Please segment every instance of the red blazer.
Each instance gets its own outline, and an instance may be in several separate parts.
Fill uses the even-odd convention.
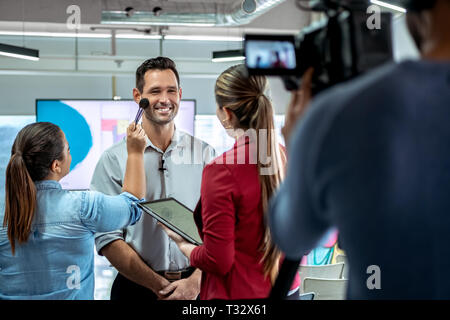
[[[199,268],[203,271],[201,284],[200,299],[255,299],[268,297],[271,289],[270,279],[265,277],[263,271],[263,265],[260,261],[264,253],[259,249],[263,240],[264,230],[260,185],[257,166],[255,162],[250,162],[248,154],[249,148],[249,140],[239,139],[232,149],[218,157],[204,168],[201,187],[201,198],[195,210],[194,215],[200,235],[203,241],[203,245],[196,247],[191,254],[190,259],[192,266]],[[245,161],[240,157],[245,149]]]

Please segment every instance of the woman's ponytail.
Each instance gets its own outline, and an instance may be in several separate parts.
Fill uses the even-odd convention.
[[[28,171],[21,153],[18,152],[12,155],[6,170],[6,179],[5,192],[6,196],[5,203],[5,213],[3,225],[7,227],[7,231],[13,255],[15,254],[15,241],[17,240],[19,244],[27,241],[29,236],[36,206],[36,189]]]
[[[2,226],[7,227],[7,232],[13,255],[15,254],[16,244],[16,240],[20,245],[28,240],[31,230],[36,208],[37,206],[35,181],[43,180],[47,178],[50,172],[50,167],[54,160],[62,160],[64,156],[64,147],[63,134],[61,130],[57,125],[47,122],[39,122],[25,126],[18,134],[14,142],[11,153],[11,157],[6,170],[5,197],[5,214]]]
[[[259,136],[259,140],[257,145],[258,159],[257,163],[261,188],[261,196],[265,222],[265,227],[264,240],[262,244],[261,249],[264,253],[262,260],[264,265],[264,272],[271,280],[274,283],[279,271],[279,260],[281,256],[281,252],[275,245],[272,240],[270,229],[268,225],[267,216],[269,200],[276,191],[284,178],[284,164],[286,160],[285,154],[280,148],[275,129],[273,108],[270,100],[264,94],[257,97],[258,109],[258,114],[253,125],[257,132],[265,132],[267,133]],[[260,137],[266,137],[263,141]],[[265,151],[260,149],[265,147]],[[261,158],[262,154],[264,158]]]
[[[257,134],[257,163],[261,188],[261,200],[265,221],[265,228],[263,242],[260,247],[263,252],[262,262],[265,275],[270,277],[273,283],[278,273],[279,261],[281,254],[273,242],[267,220],[267,213],[269,200],[279,186],[284,177],[284,168],[286,157],[277,140],[274,123],[274,113],[271,101],[265,94],[267,83],[267,78],[263,76],[248,76],[245,66],[241,64],[229,68],[220,75],[216,82],[215,89],[216,102],[221,107],[225,106],[234,112],[239,122],[239,128],[250,129]]]

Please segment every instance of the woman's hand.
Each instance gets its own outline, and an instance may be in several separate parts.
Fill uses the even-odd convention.
[[[190,259],[190,257],[191,253],[196,246],[193,244],[187,241],[182,237],[178,234],[173,231],[162,224],[158,222],[158,224],[168,235],[177,245],[182,253],[188,258]]]
[[[128,155],[127,159],[125,176],[122,190],[131,193],[139,199],[144,198],[146,193],[146,178],[144,166],[144,152],[146,145],[146,135],[140,124],[131,123],[127,129],[127,149]]]
[[[297,91],[293,91],[291,96],[291,100],[288,106],[285,116],[285,123],[281,131],[284,137],[286,146],[289,146],[289,141],[294,129],[301,118],[304,114],[312,97],[311,90],[312,77],[314,72],[313,68],[309,68],[305,73],[302,78],[301,88]]]
[[[146,146],[146,136],[145,132],[140,124],[136,124],[133,122],[128,126],[127,131],[127,149],[128,155],[133,154],[143,154]]]

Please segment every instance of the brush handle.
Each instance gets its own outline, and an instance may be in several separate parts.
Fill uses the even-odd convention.
[[[135,124],[137,125],[143,113],[144,109],[140,108],[139,109],[136,116],[135,120]]]

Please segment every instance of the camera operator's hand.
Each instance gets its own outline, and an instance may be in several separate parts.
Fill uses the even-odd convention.
[[[309,68],[305,73],[302,78],[301,84],[301,88],[297,91],[293,91],[291,96],[291,100],[288,106],[285,116],[285,122],[284,126],[281,131],[285,140],[286,147],[289,145],[289,140],[294,129],[296,125],[301,118],[305,112],[312,97],[311,90],[312,77],[314,72],[314,68]]]

